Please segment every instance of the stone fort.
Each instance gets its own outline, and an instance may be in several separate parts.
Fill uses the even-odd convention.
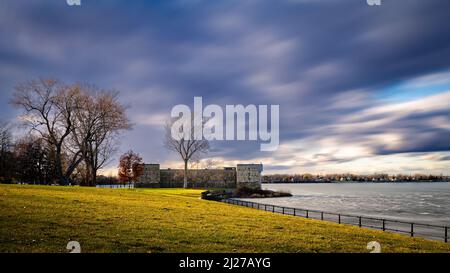
[[[263,169],[263,164],[239,164],[235,167],[227,167],[220,169],[188,169],[188,186],[191,188],[237,188],[241,187],[256,188],[261,188],[261,173]],[[159,164],[144,164],[144,168],[143,173],[135,184],[136,187],[150,187],[155,188],[159,187],[164,188],[179,188],[183,187],[184,169],[161,169]]]

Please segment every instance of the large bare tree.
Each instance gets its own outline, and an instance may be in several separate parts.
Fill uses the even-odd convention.
[[[175,152],[180,156],[184,163],[184,180],[183,187],[188,189],[188,166],[189,162],[199,160],[201,156],[207,153],[210,149],[209,142],[205,139],[195,140],[194,135],[195,129],[200,130],[203,128],[195,128],[195,122],[193,122],[194,118],[192,118],[190,131],[191,136],[188,138],[182,137],[179,139],[175,139],[172,135],[172,127],[174,120],[170,120],[165,126],[165,130],[164,145],[168,150]],[[205,122],[203,122],[202,127]]]
[[[25,111],[22,118],[29,127],[49,143],[55,149],[55,160],[56,174],[61,184],[66,185],[70,182],[71,175],[83,161],[88,172],[86,185],[94,185],[98,170],[106,164],[114,150],[116,137],[122,129],[130,129],[131,125],[125,113],[125,107],[118,102],[117,92],[101,90],[93,86],[77,84],[67,85],[53,79],[40,79],[23,83],[17,86],[14,93],[12,103]]]
[[[87,185],[95,185],[98,170],[108,163],[111,156],[116,150],[117,138],[120,132],[131,128],[131,124],[125,113],[125,107],[118,102],[118,92],[103,90],[91,85],[82,85],[83,94],[78,98],[76,103],[80,106],[76,114],[75,125],[73,139],[83,156],[85,164],[87,181]]]
[[[80,90],[78,86],[68,86],[54,79],[40,79],[25,82],[16,86],[15,91],[13,95],[12,104],[23,109],[25,114],[21,118],[32,130],[36,132],[52,146],[55,148],[55,160],[56,174],[61,184],[65,185],[69,184],[71,174],[82,160],[81,151],[76,151],[63,163],[63,150],[67,140],[74,129],[73,118],[74,113],[77,109],[74,103],[75,97],[80,94]]]

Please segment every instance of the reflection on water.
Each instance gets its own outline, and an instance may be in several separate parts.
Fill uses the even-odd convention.
[[[258,199],[257,202],[282,206],[291,207],[368,216],[440,225],[450,225],[450,183],[353,183],[327,184],[263,184],[263,188],[273,190],[280,190],[287,191],[293,194],[293,197],[281,198],[270,198]]]

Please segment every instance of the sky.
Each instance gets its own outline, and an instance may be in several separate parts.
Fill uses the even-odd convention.
[[[162,167],[182,167],[176,154],[168,152],[163,146],[164,125],[173,106],[181,104],[193,105],[194,96],[202,96],[204,104],[280,105],[280,145],[278,151],[262,152],[258,141],[211,141],[212,148],[207,158],[213,158],[217,166],[232,166],[238,163],[264,163],[264,173],[407,173],[450,174],[450,0],[382,0],[382,6],[368,6],[365,0],[319,0],[239,1],[177,0],[157,1],[81,0],[81,6],[68,6],[65,0],[0,0],[0,119],[17,125],[20,112],[9,104],[14,86],[21,82],[40,77],[53,77],[68,83],[82,82],[120,91],[120,101],[128,106],[128,114],[134,125],[133,130],[125,132],[121,137],[119,151],[104,170],[104,174],[116,174],[117,156],[130,149],[139,152],[146,163],[160,163]]]

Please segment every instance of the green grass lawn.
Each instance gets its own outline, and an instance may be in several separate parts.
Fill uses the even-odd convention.
[[[210,201],[199,200],[201,190],[159,189],[106,189],[67,187],[0,185],[0,252],[67,252],[66,247],[68,242],[74,240],[81,243],[82,252],[144,252],[148,253],[161,252],[369,252],[366,248],[368,242],[376,240],[381,244],[383,252],[450,252],[450,244],[417,239],[390,233],[296,217],[282,215]]]

